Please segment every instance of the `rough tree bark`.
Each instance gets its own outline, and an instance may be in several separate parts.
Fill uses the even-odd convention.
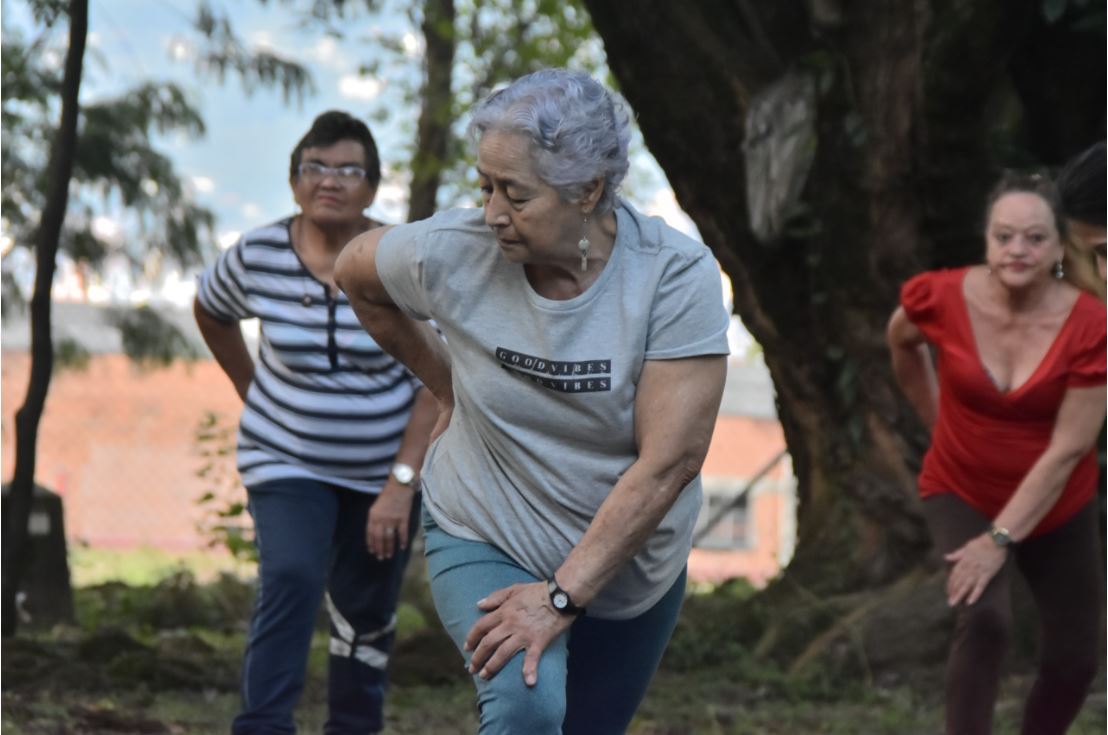
[[[635,112],[646,143],[662,166],[678,198],[734,283],[736,310],[761,346],[774,381],[779,412],[798,481],[798,541],[793,562],[751,607],[763,611],[764,624],[746,628],[757,652],[801,668],[844,639],[862,640],[860,656],[871,669],[883,644],[892,660],[898,645],[921,646],[916,634],[930,626],[940,631],[945,614],[940,594],[920,594],[938,584],[918,506],[914,479],[927,437],[895,385],[884,343],[884,328],[902,280],[923,268],[969,262],[981,253],[979,230],[984,193],[1000,164],[992,142],[997,132],[1027,124],[1021,105],[1046,75],[1024,73],[1017,91],[1009,66],[1020,50],[1042,41],[1041,3],[1030,1],[891,0],[883,3],[848,3],[831,0],[740,0],[706,3],[639,2],[632,13],[604,0],[585,0],[605,44],[610,68]],[[814,89],[815,116],[807,176],[777,236],[756,238],[748,208],[747,167],[759,143],[745,127],[753,104],[788,75],[806,80],[795,88]],[[1103,134],[1104,84],[1080,140],[1068,141],[1069,152]],[[1042,124],[1022,139],[1049,157],[1065,148]],[[928,659],[946,644],[938,642],[905,655]],[[1099,34],[1099,54],[1088,67],[1103,67],[1104,41]],[[1048,49],[1057,57],[1069,52],[1055,41]],[[912,611],[911,620],[897,620],[894,610]]]
[[[455,10],[453,0],[426,0],[423,5],[424,18],[422,28],[426,46],[424,87],[420,96],[422,103],[417,132],[416,151],[412,161],[412,178],[410,189],[408,221],[412,222],[428,217],[436,211],[436,197],[443,168],[447,159],[451,124],[453,120],[451,78],[456,45],[455,30]]]
[[[3,616],[2,635],[12,636],[17,628],[16,596],[27,561],[28,523],[34,482],[38,428],[52,376],[53,354],[51,323],[51,292],[59,240],[67,208],[68,192],[76,146],[80,88],[88,22],[88,0],[72,0],[69,4],[69,39],[61,98],[61,120],[51,148],[48,166],[49,188],[35,242],[36,258],[36,277],[30,306],[32,367],[25,401],[15,415],[16,437],[15,467],[9,495],[8,515],[4,519],[2,601]]]

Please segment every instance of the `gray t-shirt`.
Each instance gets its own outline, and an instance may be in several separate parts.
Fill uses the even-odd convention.
[[[521,265],[504,259],[480,209],[455,209],[389,231],[380,241],[375,262],[381,279],[397,306],[414,319],[433,319],[446,338],[452,361],[455,408],[449,428],[428,451],[422,473],[425,506],[437,524],[452,536],[494,544],[539,578],[549,579],[582,536],[622,473],[637,459],[633,415],[637,383],[644,361],[728,353],[727,330],[729,318],[723,305],[719,268],[707,247],[678,233],[658,218],[643,217],[622,200],[617,207],[617,237],[610,259],[596,281],[582,294],[570,300],[549,300],[533,291]],[[589,605],[589,616],[622,620],[642,614],[659,600],[685,567],[702,495],[699,477],[687,486],[645,545]]]

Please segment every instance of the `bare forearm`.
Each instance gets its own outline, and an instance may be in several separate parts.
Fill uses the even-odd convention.
[[[418,468],[422,465],[425,454],[430,442],[429,437],[438,415],[438,408],[435,398],[427,388],[421,388],[417,393],[410,418],[396,456],[396,461]]]
[[[674,472],[660,476],[646,468],[643,461],[635,463],[624,473],[600,508],[581,540],[554,574],[560,585],[569,592],[576,604],[586,606],[615,575],[624,564],[634,556],[659,525],[688,481]]]
[[[1079,453],[1048,448],[1033,466],[1003,509],[994,520],[995,524],[1008,530],[1014,540],[1025,539],[1055,505],[1076,466],[1082,457]]]
[[[928,430],[932,430],[937,419],[938,393],[938,384],[930,354],[925,344],[893,346],[891,350],[893,369],[899,385]]]
[[[624,472],[600,507],[584,535],[556,572],[556,579],[578,605],[587,605],[651,536],[684,489],[697,475],[706,457],[722,395],[727,363],[722,357],[707,356],[669,361],[647,361],[641,374],[635,406],[636,440],[639,446],[638,459]]]
[[[231,381],[238,395],[244,400],[248,389],[254,377],[254,362],[246,346],[239,324],[220,321],[208,313],[197,301],[194,305],[194,313],[199,330],[206,344],[220,366]]]

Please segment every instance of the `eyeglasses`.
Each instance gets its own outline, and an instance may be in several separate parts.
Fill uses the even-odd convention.
[[[353,165],[347,165],[332,167],[316,162],[305,162],[298,165],[298,173],[300,178],[308,182],[321,182],[325,177],[330,176],[345,186],[353,186],[366,179],[366,171],[361,167]]]

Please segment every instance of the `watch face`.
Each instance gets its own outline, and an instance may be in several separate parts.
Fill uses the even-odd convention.
[[[556,609],[562,610],[566,608],[569,603],[568,596],[562,592],[557,592],[552,598],[552,602]]]
[[[398,463],[392,467],[392,474],[397,481],[402,484],[409,484],[413,481],[415,474],[414,469],[408,465]]]

